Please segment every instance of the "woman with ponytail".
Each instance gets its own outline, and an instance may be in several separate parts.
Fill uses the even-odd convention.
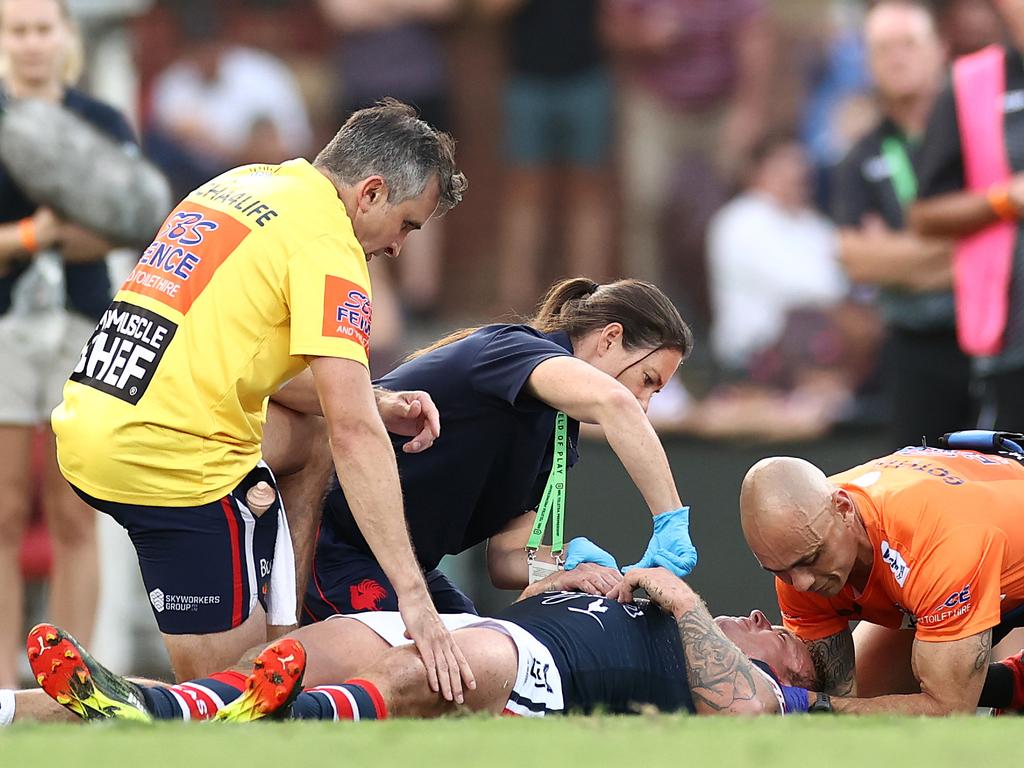
[[[0,688],[12,685],[16,678],[16,658],[24,644],[20,628],[23,586],[18,563],[18,549],[32,506],[31,460],[37,427],[44,426],[46,443],[42,490],[50,538],[54,551],[49,598],[50,616],[87,643],[93,628],[99,584],[94,512],[77,497],[58,472],[49,412],[60,402],[62,388],[96,322],[109,303],[112,294],[105,258],[110,246],[101,236],[61,220],[51,209],[35,204],[0,164],[0,440],[0,527],[5,532],[0,548],[0,614],[10,619],[0,623]],[[5,100],[34,99],[59,104],[120,144],[136,144],[132,130],[121,113],[74,88],[82,65],[81,43],[65,0],[0,0],[0,104]],[[64,295],[44,289],[56,285],[63,271]]]
[[[650,398],[665,385],[691,349],[692,335],[674,306],[656,286],[631,279],[602,285],[576,277],[553,285],[534,317],[524,324],[498,324],[460,331],[419,352],[376,384],[386,390],[426,390],[441,413],[441,434],[430,449],[416,454],[397,450],[408,438],[394,435],[411,539],[440,613],[475,612],[471,602],[436,569],[441,558],[488,540],[488,568],[492,582],[501,589],[520,589],[528,584],[530,568],[526,548],[540,498],[552,468],[557,413],[567,414],[568,466],[575,464],[579,422],[599,424],[653,514],[655,534],[639,566],[662,565],[683,576],[697,563],[688,534],[688,509],[681,504],[666,455],[645,414]],[[302,618],[307,624],[337,613],[396,609],[395,594],[365,542],[337,484],[327,497]],[[586,539],[573,539],[566,548],[562,586],[604,593],[621,579],[613,557]],[[553,562],[549,548],[541,547],[535,554],[536,561]],[[573,570],[585,561],[607,567]]]

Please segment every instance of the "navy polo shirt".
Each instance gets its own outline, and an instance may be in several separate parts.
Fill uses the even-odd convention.
[[[431,395],[441,414],[441,435],[430,449],[420,454],[404,454],[400,447],[410,438],[393,436],[410,534],[420,564],[426,571],[435,567],[444,555],[461,552],[503,530],[510,521],[537,506],[551,468],[556,410],[529,395],[523,388],[535,367],[548,358],[573,355],[569,336],[562,332],[546,334],[525,325],[491,325],[480,329],[465,338],[403,364],[376,383],[387,390],[424,390]],[[337,537],[366,552],[370,551],[355,522],[342,491],[336,483],[325,502],[324,525],[333,525]],[[579,423],[569,419],[569,466],[576,462]]]
[[[99,319],[109,303],[112,295],[110,281],[105,260],[63,265],[68,308],[93,319]],[[124,116],[113,108],[94,99],[75,89],[65,91],[63,106],[83,119],[117,143],[137,146],[133,131]],[[10,223],[33,215],[38,206],[26,196],[10,177],[5,167],[0,163],[0,223]],[[14,285],[30,263],[27,258],[19,261],[11,261],[9,269],[0,276],[0,316],[10,310]]]

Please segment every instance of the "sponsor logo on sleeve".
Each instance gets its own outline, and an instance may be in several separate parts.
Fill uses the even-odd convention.
[[[336,276],[328,275],[325,280],[324,314],[322,332],[324,337],[346,338],[360,345],[368,355],[369,350],[372,310],[370,298],[364,289],[352,282]]]
[[[971,610],[971,584],[965,584],[961,589],[954,591],[928,614],[917,619],[919,624],[927,626],[935,625],[964,615]]]
[[[881,554],[884,562],[889,566],[899,586],[903,587],[910,569],[900,553],[891,548],[888,541],[882,541],[880,547]]]
[[[82,351],[79,361],[70,376],[70,380],[89,386],[134,405],[138,403],[148,387],[165,352],[177,330],[177,324],[151,311],[123,302],[113,302],[105,312]]]

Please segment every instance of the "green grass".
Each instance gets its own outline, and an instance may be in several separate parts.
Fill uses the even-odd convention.
[[[1022,729],[1019,718],[963,718],[936,720],[881,718],[798,717],[746,720],[657,716],[653,717],[550,718],[543,721],[475,718],[352,724],[310,723],[264,723],[246,726],[166,724],[151,727],[116,724],[85,727],[26,725],[0,730],[0,766],[100,766],[253,768],[261,766],[420,767],[530,768],[534,766],[638,768],[712,766],[825,766],[829,768],[885,766],[895,768],[1015,764],[1019,759]]]

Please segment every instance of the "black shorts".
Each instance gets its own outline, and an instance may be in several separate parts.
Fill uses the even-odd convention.
[[[276,487],[272,472],[262,463],[246,475],[231,493],[216,501],[194,507],[166,507],[125,504],[97,499],[72,486],[78,495],[90,506],[109,515],[126,529],[136,550],[143,579],[158,626],[165,634],[211,634],[235,628],[246,620],[258,601],[265,609],[278,525],[279,499],[257,519],[244,503],[245,493],[261,479]]]
[[[398,602],[394,589],[375,558],[341,539],[326,519],[321,525],[318,533],[311,576],[304,599],[300,623],[307,625],[337,614],[348,614],[366,611],[398,611]],[[433,569],[423,574],[438,613],[477,613],[474,603],[439,570]]]
[[[689,686],[679,631],[673,618],[653,606],[639,606],[579,593],[551,592],[523,600],[498,613],[495,617],[515,623],[531,634],[550,651],[560,675],[566,712],[636,713],[641,707],[653,705],[663,712],[695,711]]]

